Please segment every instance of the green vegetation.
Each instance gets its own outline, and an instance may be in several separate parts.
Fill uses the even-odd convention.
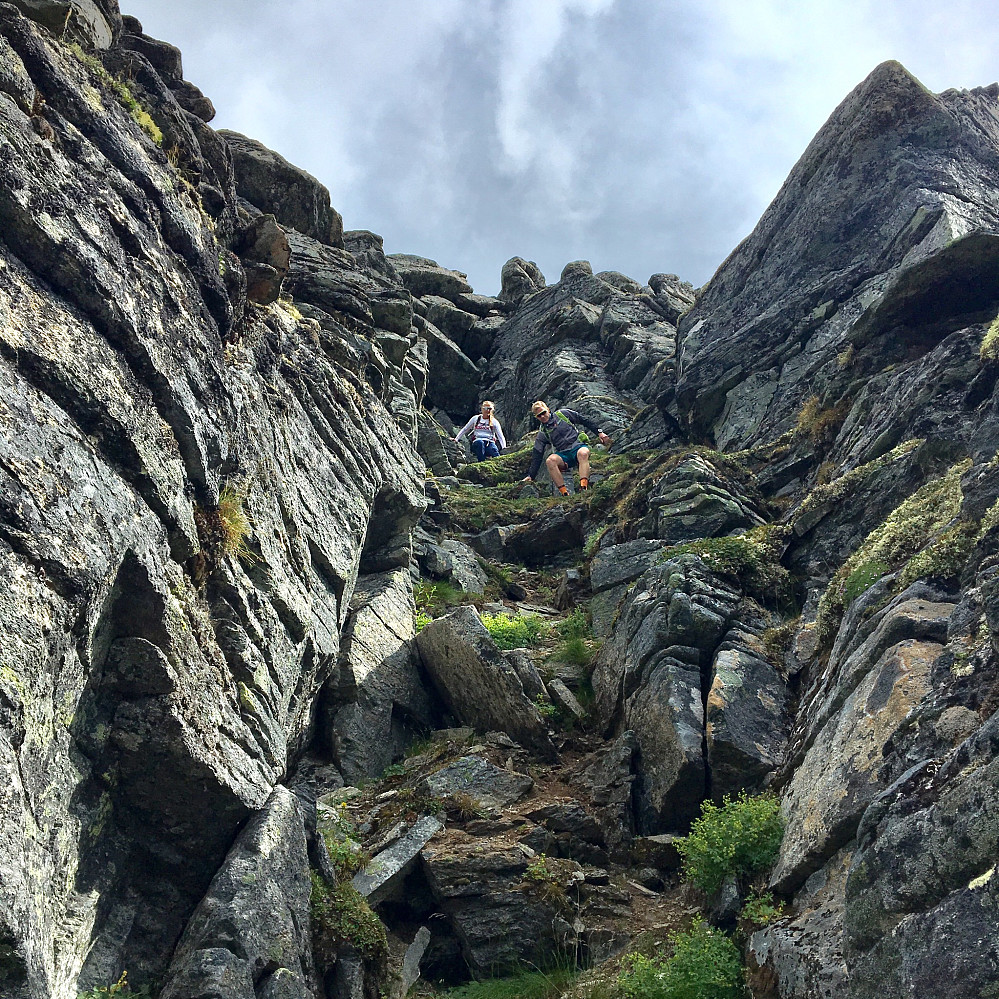
[[[80,45],[74,42],[68,47],[86,67],[109,89],[116,99],[129,113],[132,118],[158,147],[162,146],[164,139],[163,133],[147,110],[133,94],[128,84],[124,79],[112,75],[98,58],[84,51]]]
[[[804,404],[797,420],[796,433],[800,436],[806,437],[815,446],[830,444],[835,438],[849,411],[850,405],[849,400],[842,400],[833,406],[823,408],[818,396],[811,396]],[[849,363],[849,357],[845,363]]]
[[[673,546],[664,550],[660,558],[666,560],[686,555],[696,555],[714,572],[738,578],[748,593],[763,598],[772,597],[779,600],[786,594],[790,580],[788,572],[779,562],[787,529],[778,524],[761,525],[741,535],[703,539]]]
[[[980,359],[983,361],[995,361],[999,360],[999,316],[991,324],[984,336],[980,348]]]
[[[709,895],[718,890],[727,876],[733,874],[740,877],[764,870],[774,862],[783,837],[784,826],[776,796],[769,793],[751,797],[744,791],[733,801],[727,795],[720,806],[708,801],[702,803],[701,816],[693,822],[689,836],[675,841],[683,861],[683,877]]]
[[[800,624],[801,616],[799,615],[779,625],[765,630],[760,638],[765,653],[770,662],[777,667],[781,667],[784,656],[789,649]]]
[[[636,954],[627,956],[618,982],[626,999],[740,999],[747,994],[738,949],[725,934],[707,925],[701,920],[696,920],[688,931],[675,934],[671,939],[673,954],[667,959]]]
[[[505,614],[487,614],[480,615],[482,622],[498,647],[504,650],[528,647],[536,644],[541,636],[543,629],[543,621],[536,615],[512,617]]]
[[[468,594],[446,582],[429,583],[421,580],[414,587],[414,597],[416,609],[416,626],[418,632],[434,618],[444,613],[451,607],[459,605],[468,600]]]
[[[245,544],[252,530],[249,518],[244,509],[247,496],[247,487],[237,486],[227,483],[220,491],[217,513],[222,537],[221,541],[223,553],[256,562],[256,557]]]
[[[439,999],[555,999],[563,995],[578,975],[574,962],[565,962],[565,964],[545,971],[535,969],[525,970],[511,976],[474,981],[439,994]]]
[[[754,889],[749,894],[740,913],[739,920],[754,927],[762,927],[777,919],[782,918],[784,914],[784,907],[782,903],[775,902],[771,892],[759,892]]]
[[[896,587],[930,575],[953,576],[960,570],[977,536],[977,525],[958,521],[963,496],[960,484],[961,476],[971,463],[969,459],[954,465],[942,476],[927,483],[896,507],[884,522],[870,534],[834,575],[820,601],[817,618],[820,633],[827,642],[834,633],[845,611],[853,601],[888,572],[902,570]]]
[[[132,987],[127,980],[127,971],[123,971],[117,981],[108,986],[93,988],[78,994],[78,999],[110,999],[110,997],[135,997],[135,999],[147,999],[152,995],[149,986]]]
[[[312,870],[312,887],[310,897],[310,911],[315,954],[321,966],[329,968],[336,961],[340,943],[348,943],[370,964],[383,964],[389,952],[385,926],[350,881],[343,881],[331,890],[320,874]]]

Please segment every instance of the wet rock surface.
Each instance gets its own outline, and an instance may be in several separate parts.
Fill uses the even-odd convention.
[[[646,934],[661,943],[698,909],[734,925],[748,886],[729,877],[725,898],[697,899],[678,885],[678,842],[706,799],[768,789],[780,797],[786,832],[775,867],[761,876],[788,904],[786,915],[744,937],[757,997],[983,996],[996,990],[999,590],[996,365],[989,329],[999,301],[999,182],[996,86],[932,95],[896,63],[883,64],[844,101],[809,147],[753,233],[698,293],[674,274],[640,281],[575,260],[550,284],[530,260],[509,260],[498,298],[475,294],[463,273],[414,254],[385,255],[381,236],[344,227],[324,185],[252,138],[212,130],[212,101],[185,79],[181,54],[108,2],[23,0],[0,6],[0,599],[0,991],[17,999],[68,999],[128,977],[174,999],[372,996],[421,977],[452,982],[570,953],[582,963],[612,961]],[[593,445],[591,489],[564,499],[522,484],[526,450],[471,467],[452,436],[486,395],[496,401],[511,443],[534,429],[526,413],[535,399],[580,410],[611,434],[610,450]],[[330,936],[317,900],[346,889],[348,860],[368,849],[374,859],[356,878],[392,941]],[[145,118],[125,108],[110,78],[124,77]],[[494,638],[475,607],[500,615]]]

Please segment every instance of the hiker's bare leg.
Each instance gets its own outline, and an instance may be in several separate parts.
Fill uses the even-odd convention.
[[[568,470],[568,465],[556,454],[551,454],[546,460],[546,466],[552,481],[556,488],[561,488],[564,484],[564,471]]]
[[[581,479],[588,479],[589,475],[589,456],[590,452],[588,448],[582,447],[577,452],[576,456],[578,461],[579,473]]]

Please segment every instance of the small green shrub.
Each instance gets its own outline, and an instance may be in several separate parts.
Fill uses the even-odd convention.
[[[637,954],[626,957],[618,982],[626,999],[742,999],[746,994],[744,976],[738,950],[732,941],[721,932],[697,919],[689,931],[678,933],[671,938],[673,953],[669,959],[651,958]]]
[[[783,836],[784,827],[776,795],[766,793],[751,797],[743,790],[735,801],[726,796],[720,806],[708,801],[702,802],[701,815],[692,825],[689,835],[675,841],[683,861],[683,877],[708,894],[716,892],[728,874],[748,875],[768,868],[775,861]]]
[[[415,617],[415,629],[417,634],[433,620],[429,615],[421,611],[417,611]]]
[[[318,872],[311,871],[312,884],[310,903],[314,949],[320,965],[328,969],[336,962],[340,943],[348,943],[369,963],[383,963],[387,957],[388,945],[385,926],[350,881],[343,881],[331,890]]]
[[[414,585],[414,596],[416,611],[417,630],[421,629],[435,617],[443,613],[449,608],[463,603],[467,598],[467,594],[463,591],[449,583],[442,581],[431,583],[420,581]]]
[[[78,999],[110,999],[117,996],[122,998],[127,997],[129,999],[149,999],[152,990],[147,986],[132,987],[127,980],[127,971],[123,971],[121,975],[117,981],[108,986],[92,988],[78,994]]]
[[[554,720],[558,714],[558,709],[544,694],[540,693],[536,697],[535,701],[539,714],[544,718],[550,720]]]
[[[480,619],[498,647],[504,650],[527,647],[536,644],[542,634],[543,624],[538,615],[530,615],[513,617],[503,614],[483,614]]]
[[[782,903],[776,902],[771,892],[758,892],[752,889],[739,915],[739,920],[750,924],[755,927],[765,926],[784,915],[784,907]]]
[[[585,612],[581,607],[577,607],[565,618],[553,624],[552,631],[562,639],[566,640],[577,639],[586,639],[591,637],[592,631]]]
[[[588,643],[582,638],[576,637],[567,640],[556,646],[550,657],[553,661],[583,668],[589,667],[592,663],[599,647]]]

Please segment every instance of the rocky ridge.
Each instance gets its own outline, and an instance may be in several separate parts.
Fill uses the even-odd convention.
[[[252,138],[211,129],[212,102],[184,78],[181,54],[105,0],[21,0],[0,4],[0,361],[6,374],[0,458],[0,720],[0,993],[13,999],[69,999],[127,977],[165,999],[402,995],[419,977],[454,982],[566,954],[601,973],[646,935],[660,941],[700,908],[729,926],[733,905],[678,885],[676,847],[704,800],[767,789],[779,795],[787,830],[767,884],[788,906],[783,918],[741,932],[756,997],[984,995],[999,984],[997,854],[997,357],[999,294],[999,86],[931,95],[897,63],[882,64],[833,113],[753,232],[699,292],[671,274],[639,282],[574,261],[553,284],[521,257],[504,266],[499,296],[476,295],[462,273],[410,254],[385,254],[380,236],[347,230],[322,184]],[[539,397],[587,412],[612,434],[587,494],[552,498],[544,481],[524,487],[529,403]],[[449,438],[485,394],[497,401],[512,453],[475,467]],[[534,622],[534,646],[501,649],[502,622]]]

